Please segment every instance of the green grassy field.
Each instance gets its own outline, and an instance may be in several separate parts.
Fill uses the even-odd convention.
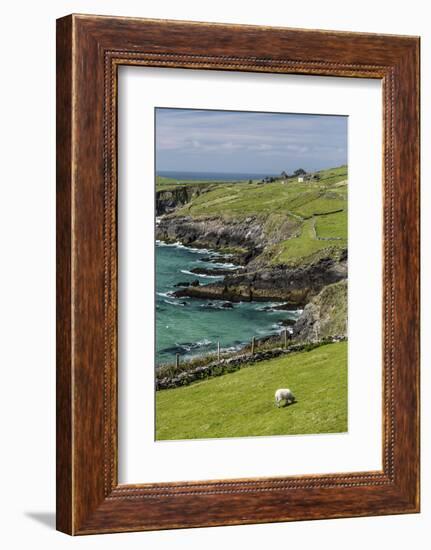
[[[172,178],[161,176],[156,176],[156,191],[167,191],[174,190],[179,187],[187,186],[196,187],[211,187],[216,186],[223,185],[227,183],[226,181],[208,180],[179,180]],[[229,185],[235,184],[246,183],[240,180],[236,182],[228,182]]]
[[[221,216],[219,217],[240,219],[252,215],[260,215],[271,214],[275,212],[291,212],[300,217],[310,217],[315,214],[325,213],[344,208],[347,194],[347,187],[337,185],[347,179],[347,166],[319,172],[321,180],[298,183],[296,178],[291,178],[286,182],[276,181],[272,183],[260,184],[256,181],[250,183],[246,181],[233,183],[227,182],[215,183],[210,190],[179,210],[177,215],[190,215],[194,217]]]
[[[308,257],[313,256],[320,251],[329,249],[333,251],[338,248],[347,248],[347,241],[345,238],[331,242],[316,239],[314,226],[315,220],[312,218],[304,221],[302,225],[301,233],[298,237],[285,240],[275,245],[269,249],[270,259],[270,264],[282,264],[297,263],[301,260]]]
[[[316,220],[316,225],[315,225],[317,236],[320,237],[330,238],[339,237],[347,240],[347,220],[346,211],[340,212],[323,216],[319,216]]]
[[[347,341],[322,346],[309,352],[302,352],[259,363],[236,372],[171,390],[164,390],[156,393],[156,440],[212,438],[269,435],[335,433],[347,431]],[[290,387],[298,402],[279,409],[274,405],[274,394],[277,388]]]
[[[207,185],[208,189],[175,212],[174,216],[188,216],[199,219],[219,217],[226,220],[246,220],[249,216],[262,220],[269,241],[273,244],[266,249],[264,261],[273,264],[299,264],[306,258],[308,262],[323,251],[329,255],[337,255],[340,249],[347,248],[347,166],[319,171],[320,179],[312,182],[298,182],[296,178],[263,184],[254,181],[211,183],[200,182],[201,185]],[[160,185],[174,185],[171,183],[161,181]]]

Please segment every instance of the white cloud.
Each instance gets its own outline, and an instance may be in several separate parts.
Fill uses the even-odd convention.
[[[281,159],[277,169],[295,165],[296,159],[308,159],[313,166],[345,163],[347,158],[347,117],[311,115],[280,114],[219,111],[207,111],[184,109],[156,109],[156,141],[158,166],[161,170],[178,166],[183,170],[194,168],[201,169],[196,164],[196,154],[200,155],[201,165],[208,171],[218,171],[222,157],[229,154],[232,159],[224,168],[228,171],[232,170],[242,171],[247,166],[259,171],[263,159],[271,157]],[[265,165],[262,169],[267,170],[272,167]],[[188,161],[191,166],[187,167]]]

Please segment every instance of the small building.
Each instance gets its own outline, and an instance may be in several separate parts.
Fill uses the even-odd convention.
[[[298,182],[312,182],[320,180],[320,175],[317,173],[306,173],[308,174],[299,175],[298,178]]]

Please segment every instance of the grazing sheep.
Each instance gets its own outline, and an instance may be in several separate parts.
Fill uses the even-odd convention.
[[[281,402],[285,400],[285,405],[283,406],[286,406],[294,402],[295,398],[293,394],[290,389],[284,388],[286,389],[278,389],[275,393],[275,400],[277,407],[280,407]]]

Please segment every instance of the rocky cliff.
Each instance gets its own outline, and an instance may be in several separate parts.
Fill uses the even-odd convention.
[[[159,220],[156,230],[156,239],[168,242],[175,242],[179,241],[183,244],[199,248],[221,249],[225,251],[229,249],[235,254],[235,262],[240,263],[248,263],[251,258],[259,254],[265,246],[266,238],[262,222],[251,217],[241,220],[225,220],[219,217],[207,217],[203,219],[196,219],[186,216],[165,215]]]
[[[292,307],[303,307],[326,286],[347,278],[347,258],[344,253],[344,257],[339,260],[332,258],[323,258],[311,264],[305,264],[298,267],[281,266],[267,267],[256,271],[246,268],[242,272],[226,276],[222,282],[203,285],[192,286],[176,291],[176,297],[186,296],[199,298],[216,299],[235,301],[281,301],[286,302]]]
[[[199,280],[182,286],[174,293],[178,297],[193,297],[203,299],[233,301],[278,301],[286,303],[287,308],[306,308],[296,329],[296,338],[315,341],[336,334],[345,334],[345,328],[334,324],[337,318],[341,324],[346,315],[346,305],[342,289],[347,289],[347,250],[342,247],[336,248],[328,241],[328,248],[317,248],[308,256],[299,256],[298,261],[285,264],[274,260],[274,250],[293,239],[297,243],[306,223],[312,227],[315,239],[315,225],[296,215],[281,213],[258,213],[249,216],[221,213],[217,215],[205,214],[193,215],[193,204],[202,204],[202,199],[193,202],[194,198],[211,191],[212,187],[210,183],[207,187],[187,185],[156,192],[156,207],[159,218],[156,229],[156,238],[166,242],[179,242],[193,247],[214,249],[229,254],[229,261],[241,265],[241,269],[225,273],[224,280],[206,284],[199,284]],[[226,197],[213,197],[208,203],[213,207]],[[338,301],[341,305],[340,316],[335,310]],[[340,287],[335,286],[344,281]]]
[[[293,329],[293,338],[298,341],[316,342],[326,338],[332,338],[336,337],[341,338],[347,337],[347,281],[345,280],[326,286],[308,303]]]
[[[191,185],[179,185],[177,187],[165,189],[156,190],[156,216],[160,216],[167,213],[172,212],[177,208],[188,203],[195,197],[203,193],[211,187],[211,183],[206,186],[201,184]]]
[[[189,216],[164,215],[159,221],[156,230],[156,238],[168,242],[179,242],[191,246],[232,252],[231,261],[244,266],[242,270],[226,275],[222,282],[191,286],[178,290],[176,296],[181,297],[186,296],[199,298],[218,299],[234,301],[263,301],[267,300],[287,302],[293,306],[302,307],[325,286],[347,278],[347,250],[341,250],[337,253],[322,253],[308,261],[295,266],[283,265],[271,265],[266,261],[265,252],[271,245],[294,235],[297,228],[295,222],[285,223],[282,230],[268,232],[267,224],[262,218],[256,217],[233,219],[224,219],[220,217],[207,217],[203,219],[195,219]]]

